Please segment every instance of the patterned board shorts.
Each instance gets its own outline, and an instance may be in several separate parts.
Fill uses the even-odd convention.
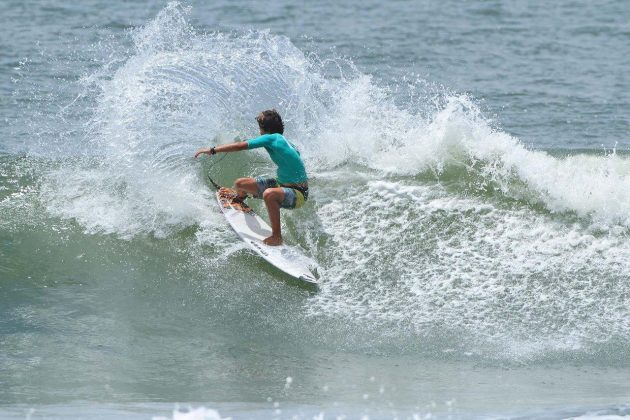
[[[308,188],[304,189],[304,190],[293,187],[284,187],[278,184],[276,179],[271,177],[257,176],[255,179],[257,186],[258,193],[257,194],[257,198],[262,198],[265,190],[269,188],[273,188],[282,187],[284,192],[284,198],[280,206],[281,208],[290,209],[296,209],[302,207],[308,198]]]

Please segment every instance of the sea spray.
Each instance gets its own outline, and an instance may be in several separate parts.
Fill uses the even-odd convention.
[[[194,35],[184,19],[186,9],[172,3],[150,24],[134,32],[136,51],[108,77],[101,77],[96,110],[86,125],[85,141],[91,145],[83,163],[61,166],[50,173],[42,188],[43,198],[52,214],[76,219],[91,233],[113,233],[125,238],[147,233],[162,236],[207,219],[208,195],[198,165],[192,158],[195,148],[214,142],[225,142],[253,135],[253,117],[259,109],[275,105],[300,113],[299,100],[304,89],[303,72],[304,56],[285,39],[263,34],[250,34],[239,38],[231,35]],[[221,181],[229,184],[237,174],[224,176]],[[285,115],[288,122],[297,117],[288,111]]]

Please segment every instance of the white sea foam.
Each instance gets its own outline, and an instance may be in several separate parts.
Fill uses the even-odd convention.
[[[623,235],[598,234],[578,223],[568,224],[525,207],[519,209],[486,202],[482,199],[457,196],[438,185],[424,186],[400,182],[374,180],[356,190],[353,195],[333,200],[317,209],[324,231],[336,240],[322,275],[326,280],[320,293],[314,297],[309,309],[314,316],[341,316],[383,332],[383,327],[420,336],[429,335],[437,328],[445,338],[450,334],[481,344],[467,348],[501,357],[522,359],[548,351],[578,350],[597,342],[608,342],[614,337],[626,337],[628,329],[628,313],[624,296],[630,263],[630,246]]]

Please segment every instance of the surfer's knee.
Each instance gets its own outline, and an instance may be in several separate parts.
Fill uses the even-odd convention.
[[[239,178],[235,180],[234,185],[235,189],[239,190],[240,191],[244,191],[250,193],[255,194],[257,190],[256,185],[256,181],[252,178]]]
[[[234,183],[234,184],[236,188],[241,188],[245,187],[249,184],[251,183],[251,178],[238,178]]]
[[[274,202],[278,203],[282,202],[284,195],[282,188],[267,188],[263,193],[263,199],[266,203],[269,202]]]

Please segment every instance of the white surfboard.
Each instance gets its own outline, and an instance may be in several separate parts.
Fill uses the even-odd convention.
[[[223,195],[217,190],[216,195],[220,209],[233,229],[244,242],[256,253],[268,262],[285,273],[297,279],[313,284],[317,284],[317,280],[308,267],[307,258],[294,248],[286,245],[274,246],[269,246],[263,243],[264,239],[271,236],[271,227],[249,207],[243,203],[233,203],[230,198]]]

